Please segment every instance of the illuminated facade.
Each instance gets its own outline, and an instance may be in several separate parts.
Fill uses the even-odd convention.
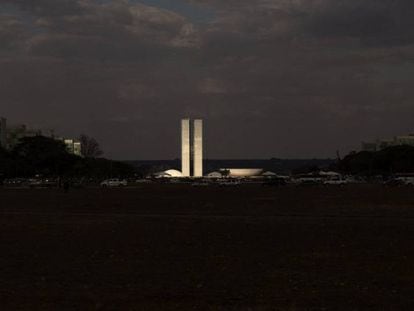
[[[194,120],[192,128],[190,119],[182,119],[181,122],[181,161],[182,177],[187,177],[191,176],[196,177],[203,177],[203,121],[199,119]],[[191,173],[191,163],[193,164],[193,168]]]
[[[63,141],[66,146],[68,152],[74,155],[78,156],[82,156],[81,147],[81,143],[78,141],[71,139],[63,139]]]
[[[185,119],[181,120],[181,162],[182,176],[185,177],[189,177],[190,175],[190,154],[191,156],[190,149],[190,120],[188,119]]]
[[[193,176],[196,177],[202,177],[203,175],[203,121],[200,119],[196,119],[198,120],[194,120],[194,125],[193,130],[194,128],[193,139]]]
[[[74,154],[78,156],[82,156],[82,153],[81,142],[77,141],[75,141],[73,146]]]

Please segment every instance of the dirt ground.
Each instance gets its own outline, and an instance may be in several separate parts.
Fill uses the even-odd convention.
[[[35,189],[29,190],[0,189],[0,310],[414,310],[414,187],[389,188],[378,185],[360,185],[340,187],[325,187],[321,186],[270,188],[257,185],[224,188],[214,187],[193,187],[189,185],[142,185],[136,188],[116,189],[90,189],[72,190],[66,194],[58,190]]]

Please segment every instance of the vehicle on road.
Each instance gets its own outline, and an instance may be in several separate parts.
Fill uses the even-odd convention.
[[[6,187],[22,187],[26,185],[27,185],[28,182],[27,179],[21,178],[12,178],[10,179],[6,179],[3,181],[3,185]]]
[[[198,187],[209,186],[210,184],[209,182],[205,181],[196,181],[192,183],[191,186]]]
[[[404,186],[402,185],[409,186],[414,186],[414,175],[412,174],[398,174],[383,183],[386,185],[393,186]]]
[[[150,179],[137,179],[136,178],[135,183],[140,184],[145,184],[152,183],[154,182]]]
[[[104,188],[111,187],[124,187],[128,185],[127,181],[124,179],[112,178],[114,179],[109,179],[105,180],[100,183],[100,186]]]
[[[348,181],[346,179],[340,178],[334,178],[332,179],[328,179],[323,182],[324,185],[344,185],[348,184]]]
[[[221,181],[217,184],[220,186],[236,186],[241,185],[241,182],[239,180],[231,179],[227,179],[222,181]]]
[[[39,178],[33,178],[28,180],[28,186],[31,188],[53,188],[58,186],[58,181],[52,178],[51,179],[47,178],[43,179]]]

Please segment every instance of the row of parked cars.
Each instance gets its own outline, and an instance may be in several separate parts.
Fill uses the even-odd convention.
[[[65,184],[70,186],[68,187],[79,187],[90,184],[96,184],[96,182],[91,180],[79,179],[68,179],[48,178],[36,177],[34,178],[16,178],[6,179],[2,182],[3,186],[13,188],[51,188],[64,187]],[[127,180],[123,179],[106,179],[98,184],[102,187],[120,187],[127,186],[128,184]]]
[[[60,180],[56,178],[43,178],[39,177],[33,178],[19,178],[7,179],[2,182],[5,187],[44,188],[64,187],[66,182],[71,187],[82,187],[88,185],[98,185],[103,188],[125,187],[138,184],[155,182],[160,183],[185,183],[194,186],[207,186],[211,185],[224,186],[236,186],[247,183],[259,183],[265,186],[281,186],[290,184],[297,185],[341,185],[372,182],[379,183],[389,186],[401,186],[405,185],[414,186],[414,176],[400,175],[393,176],[384,180],[381,176],[376,179],[367,180],[350,176],[346,177],[338,176],[323,178],[319,176],[312,176],[308,175],[306,176],[286,177],[288,176],[268,178],[263,180],[259,179],[236,179],[232,178],[214,179],[197,179],[199,180],[176,178],[158,179],[155,181],[151,179],[125,180],[127,179],[113,178],[107,179],[100,182],[93,180],[78,179],[64,180]]]
[[[10,179],[7,179],[3,181],[3,185],[7,187],[20,187],[39,188],[50,188],[57,187],[59,183],[60,182],[56,179],[50,178],[14,178]]]

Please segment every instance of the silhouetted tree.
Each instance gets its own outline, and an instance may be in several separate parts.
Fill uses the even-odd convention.
[[[8,151],[0,146],[0,180],[7,176],[12,166],[12,159]]]
[[[93,138],[86,135],[82,134],[79,139],[81,143],[81,149],[82,155],[86,158],[95,158],[100,157],[103,153],[103,152],[100,148],[100,146],[96,139]]]
[[[375,152],[364,151],[351,153],[338,162],[338,166],[339,170],[348,174],[355,174],[371,176],[374,175],[389,175],[395,173],[403,173],[414,172],[414,147],[404,145],[402,146],[394,146]]]
[[[220,172],[223,177],[227,177],[230,176],[230,172],[231,173],[229,169],[222,169],[224,170],[220,170]]]
[[[315,165],[307,165],[297,168],[293,169],[292,172],[294,174],[301,174],[316,173],[320,171],[321,170],[319,166]]]
[[[9,157],[9,152],[7,150],[0,146],[0,160],[2,160]]]
[[[51,138],[40,136],[33,137],[24,137],[20,142],[12,151],[12,156],[13,156],[21,175],[43,174],[48,175],[60,175],[64,174],[72,168],[73,164],[77,161],[78,157],[68,153],[68,152],[64,143]]]
[[[9,177],[30,177],[36,174],[40,174],[45,176],[76,177],[86,177],[90,179],[100,180],[104,178],[113,177],[132,177],[136,172],[135,168],[127,163],[109,160],[102,158],[93,158],[89,157],[85,158],[79,157],[69,153],[64,143],[53,139],[41,136],[23,138],[17,146],[10,152],[0,148],[0,180]]]

